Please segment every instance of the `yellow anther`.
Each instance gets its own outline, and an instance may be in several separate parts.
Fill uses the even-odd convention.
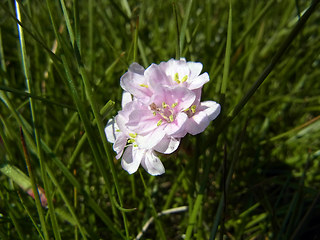
[[[160,126],[162,123],[162,119],[161,119],[157,122],[157,126]]]
[[[156,116],[156,112],[154,110],[153,115]]]
[[[176,72],[174,76],[174,81],[177,81],[175,82],[180,83],[179,76],[178,72],[177,74]]]
[[[174,120],[173,115],[170,115],[169,118],[170,122],[173,122]]]
[[[134,133],[129,133],[129,136],[132,138],[136,138],[137,137],[137,133],[133,134]]]
[[[140,84],[139,86],[143,87],[148,88],[149,86],[145,84]]]
[[[173,103],[172,106],[173,109],[175,107],[179,104],[177,103]]]
[[[120,129],[116,129],[118,130],[114,130],[117,132],[121,132]]]
[[[162,108],[166,108],[168,105],[164,102],[162,102]]]
[[[129,139],[128,142],[130,144],[134,143],[136,141],[133,139]]]
[[[181,81],[182,83],[186,81],[187,81],[188,77],[186,74],[182,79]]]
[[[191,108],[191,112],[194,113],[195,113],[196,109],[196,105],[192,105]]]

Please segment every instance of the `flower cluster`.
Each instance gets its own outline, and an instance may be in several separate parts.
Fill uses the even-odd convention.
[[[161,62],[159,65],[153,64],[146,69],[136,63],[131,64],[128,71],[120,78],[120,84],[124,91],[122,98],[122,110],[113,118],[108,121],[105,131],[108,141],[113,143],[113,149],[117,153],[116,158],[118,159],[122,157],[121,164],[123,168],[130,174],[136,172],[140,164],[150,175],[159,175],[165,173],[165,168],[155,152],[170,154],[178,148],[181,139],[188,133],[195,135],[205,130],[209,123],[219,115],[220,111],[220,105],[213,101],[208,101],[200,102],[202,86],[209,81],[209,75],[206,73],[200,74],[202,69],[202,64],[198,62],[186,62],[186,59],[176,60],[172,59],[167,62]]]

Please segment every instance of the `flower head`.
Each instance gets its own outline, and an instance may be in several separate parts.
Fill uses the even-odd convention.
[[[109,121],[105,129],[106,135],[109,142],[113,143],[113,149],[117,153],[116,158],[118,159],[122,157],[121,164],[124,169],[130,174],[135,172],[138,168],[140,164],[144,167],[146,171],[152,175],[159,175],[165,172],[163,165],[155,152],[170,154],[176,150],[180,143],[180,139],[188,133],[194,135],[204,131],[211,121],[215,119],[220,113],[220,105],[213,101],[201,102],[201,93],[203,85],[210,80],[207,73],[200,74],[202,69],[202,64],[197,62],[188,62],[184,59],[176,60],[172,59],[167,62],[161,62],[159,65],[153,64],[146,69],[136,63],[131,64],[128,71],[120,78],[120,84],[124,91],[122,99],[122,110],[118,112],[117,116]]]

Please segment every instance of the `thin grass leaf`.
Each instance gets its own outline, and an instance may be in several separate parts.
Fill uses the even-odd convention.
[[[157,233],[159,234],[159,238],[163,240],[167,239],[161,222],[158,218],[158,215],[155,207],[153,203],[152,199],[150,195],[149,190],[145,182],[141,169],[139,169],[139,172],[142,183],[145,190],[145,194],[149,202],[149,206],[150,206],[152,211],[152,215],[154,219],[155,223],[157,227]]]
[[[179,38],[179,51],[180,53],[184,52],[184,44],[186,35],[187,27],[189,20],[189,18],[192,6],[193,0],[189,0],[186,6],[185,16],[184,17],[182,23],[181,30]]]
[[[224,63],[223,77],[221,87],[221,94],[224,95],[226,94],[227,86],[228,82],[230,65],[231,51],[232,32],[232,1],[230,0],[229,3],[229,10],[228,27],[227,36],[226,49]]]
[[[26,163],[28,167],[28,170],[31,181],[34,197],[35,195],[36,205],[40,219],[41,226],[45,239],[49,239],[47,228],[43,212],[39,204],[40,204],[39,195],[38,190],[35,183],[35,178],[32,172],[31,167],[31,163],[27,151],[26,145],[24,139],[22,130],[20,128],[21,135],[21,139],[23,146],[24,154]],[[25,77],[27,85],[28,92],[31,92],[30,74],[27,61],[27,57],[26,48],[23,30],[19,24],[18,27],[19,37],[22,56],[22,64]],[[39,146],[39,134],[37,130],[37,125],[35,117],[35,107],[32,99],[30,99],[30,106],[33,123],[35,127],[34,131],[35,133],[36,141],[38,148],[37,147],[38,152],[38,156],[40,163],[41,169],[41,173],[44,183],[46,189],[46,183],[45,169],[42,159],[41,155],[41,149]],[[51,218],[54,230],[55,236],[58,239],[60,239],[60,234],[56,231],[57,223],[55,217],[50,215],[53,218]],[[17,19],[21,22],[21,17],[19,3],[15,1]],[[53,208],[53,205],[49,206]]]
[[[50,178],[54,184],[57,190],[62,198],[68,209],[76,224],[80,231],[83,238],[83,239],[87,239],[87,237],[88,233],[80,223],[80,222],[77,216],[76,215],[71,203],[69,201],[67,197],[63,191],[60,185],[52,172],[50,168],[47,168],[48,173]]]
[[[320,1],[314,0],[316,1],[313,1],[308,9],[301,18],[300,20],[292,30],[289,35],[283,42],[269,64],[264,70],[256,81],[240,101],[231,112],[229,115],[231,117],[225,122],[225,126],[226,125],[236,117],[259,87],[264,81],[279,62],[282,56],[286,51],[292,42],[297,36],[298,34],[303,28],[306,22],[314,11],[315,11],[316,7],[319,2]]]

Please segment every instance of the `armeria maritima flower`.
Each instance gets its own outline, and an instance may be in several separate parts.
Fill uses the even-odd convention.
[[[146,69],[136,63],[131,64],[128,71],[120,78],[120,84],[124,91],[122,103],[122,109],[114,119],[110,119],[105,130],[109,142],[114,143],[113,148],[117,154],[116,158],[118,159],[122,156],[121,166],[131,174],[137,170],[140,164],[152,175],[159,175],[164,173],[164,168],[160,160],[156,155],[156,152],[170,154],[178,148],[181,138],[188,133],[194,135],[204,131],[211,121],[215,119],[220,113],[220,105],[213,101],[200,102],[201,96],[202,86],[209,81],[209,75],[206,73],[200,74],[202,69],[202,64],[197,62],[186,62],[186,59],[176,60],[172,59],[167,62],[161,62],[159,65],[153,64]]]

